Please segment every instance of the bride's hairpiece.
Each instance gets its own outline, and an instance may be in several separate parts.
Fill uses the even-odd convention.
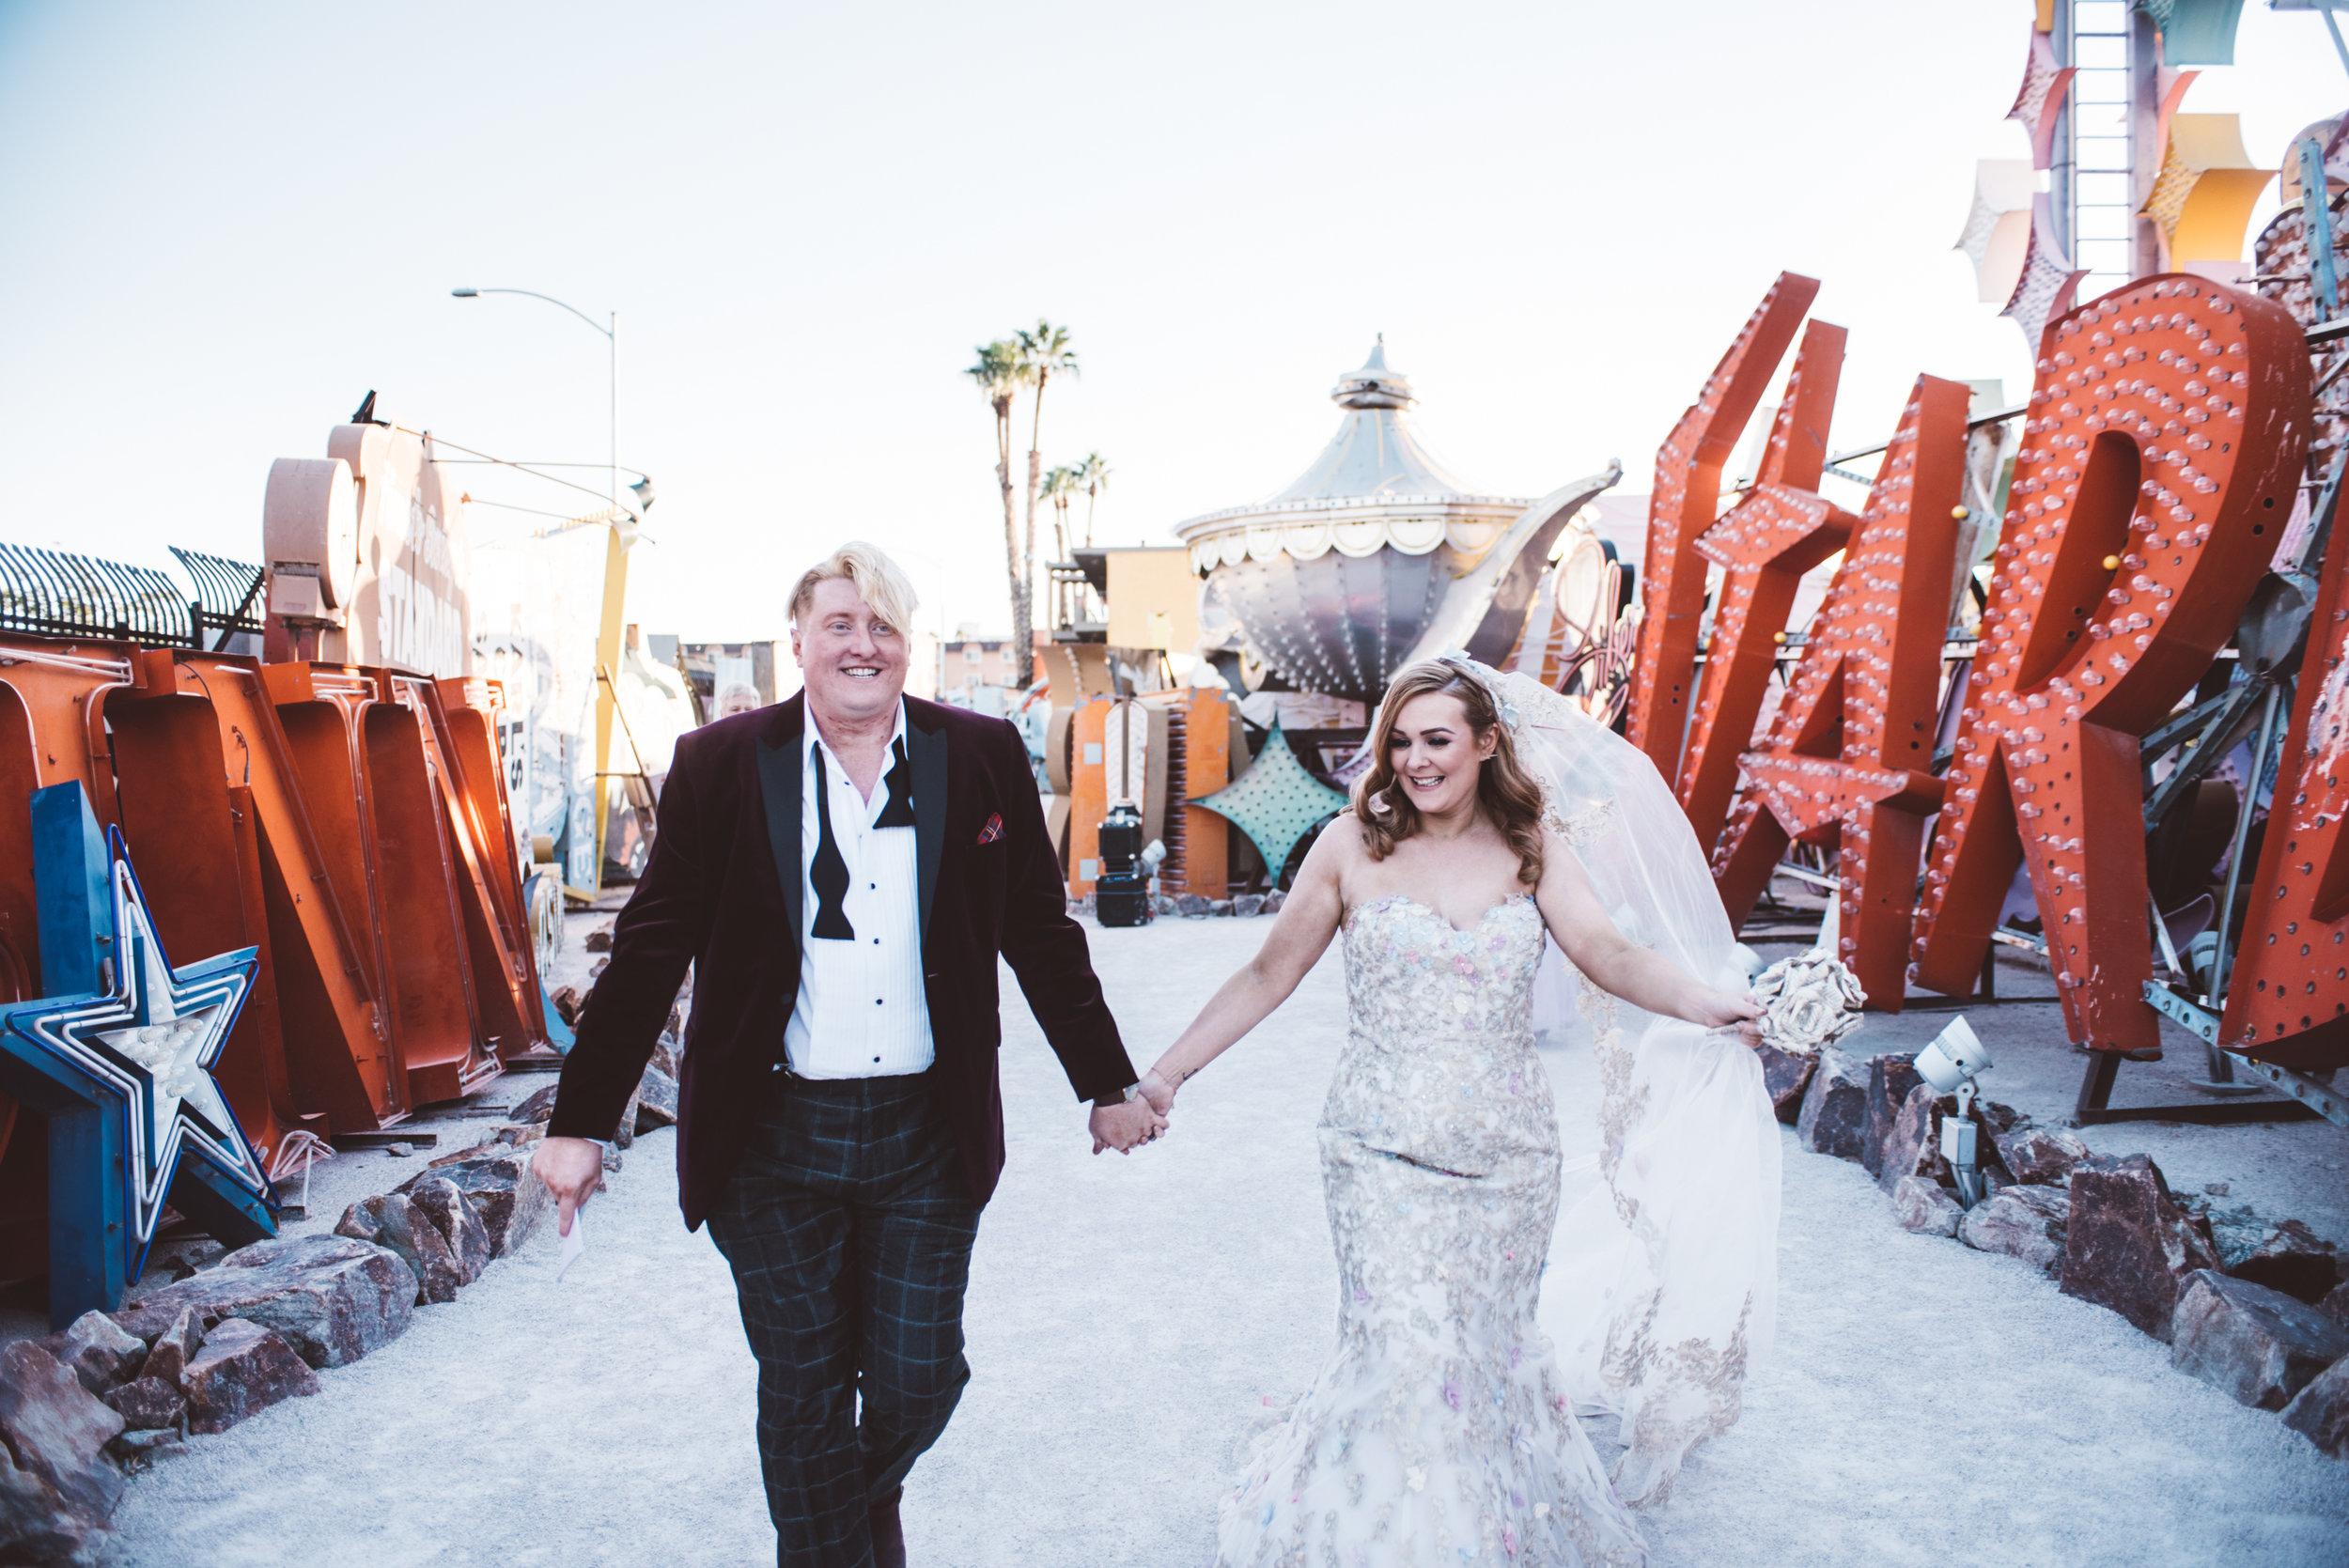
[[[1464,650],[1454,649],[1436,656],[1439,661],[1455,667],[1486,687],[1503,723],[1514,733],[1521,728],[1520,716],[1515,705],[1504,697],[1502,689],[1496,680],[1486,677],[1500,674],[1478,662]]]

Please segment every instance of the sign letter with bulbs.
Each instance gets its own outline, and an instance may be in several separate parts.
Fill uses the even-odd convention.
[[[2210,666],[2267,566],[2291,510],[2307,433],[2310,372],[2300,329],[2279,305],[2189,275],[2146,278],[2061,318],[2046,334],[1968,687],[1915,928],[1913,978],[1936,991],[1969,991],[2018,859],[2027,863],[2072,1040],[2103,1048],[2137,1049],[2158,1042],[2156,1019],[2142,999],[2151,970],[2139,739]]]

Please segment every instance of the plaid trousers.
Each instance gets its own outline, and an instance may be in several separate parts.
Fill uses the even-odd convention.
[[[896,1498],[913,1463],[942,1433],[969,1377],[960,1321],[979,1214],[952,1170],[952,1143],[927,1075],[828,1080],[777,1075],[774,1094],[708,1225],[734,1272],[746,1335],[758,1363],[757,1437],[781,1568],[873,1568],[868,1509]]]

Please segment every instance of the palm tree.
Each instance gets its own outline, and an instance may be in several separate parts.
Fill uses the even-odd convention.
[[[1074,477],[1076,488],[1082,489],[1088,497],[1088,510],[1084,539],[1085,546],[1090,548],[1093,538],[1094,511],[1099,494],[1108,490],[1112,471],[1098,452],[1093,452],[1076,467]]]
[[[1036,507],[1041,486],[1040,432],[1041,410],[1046,388],[1053,375],[1078,376],[1080,371],[1069,331],[1040,318],[1033,331],[1022,329],[1016,334],[1016,360],[1022,380],[1034,387],[1031,446],[1028,455],[1025,567],[1033,579]],[[1023,639],[1015,656],[1017,670],[1032,672],[1033,645]],[[1021,684],[1031,677],[1023,672]]]
[[[1062,561],[1068,560],[1068,511],[1074,494],[1080,488],[1080,469],[1060,465],[1047,471],[1043,477],[1040,494],[1055,507],[1055,558]]]
[[[1019,387],[1026,378],[1018,343],[1010,339],[1000,339],[976,349],[977,361],[965,370],[989,403],[994,415],[999,454],[997,473],[1004,514],[1006,561],[1015,642],[1023,660],[1032,646],[1031,570],[1023,568],[1009,466],[1012,402]]]

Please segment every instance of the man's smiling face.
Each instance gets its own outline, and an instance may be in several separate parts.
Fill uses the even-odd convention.
[[[848,578],[831,578],[818,582],[792,638],[809,701],[818,714],[851,722],[870,720],[894,708],[899,701],[909,670],[910,653],[906,632],[879,618]]]

